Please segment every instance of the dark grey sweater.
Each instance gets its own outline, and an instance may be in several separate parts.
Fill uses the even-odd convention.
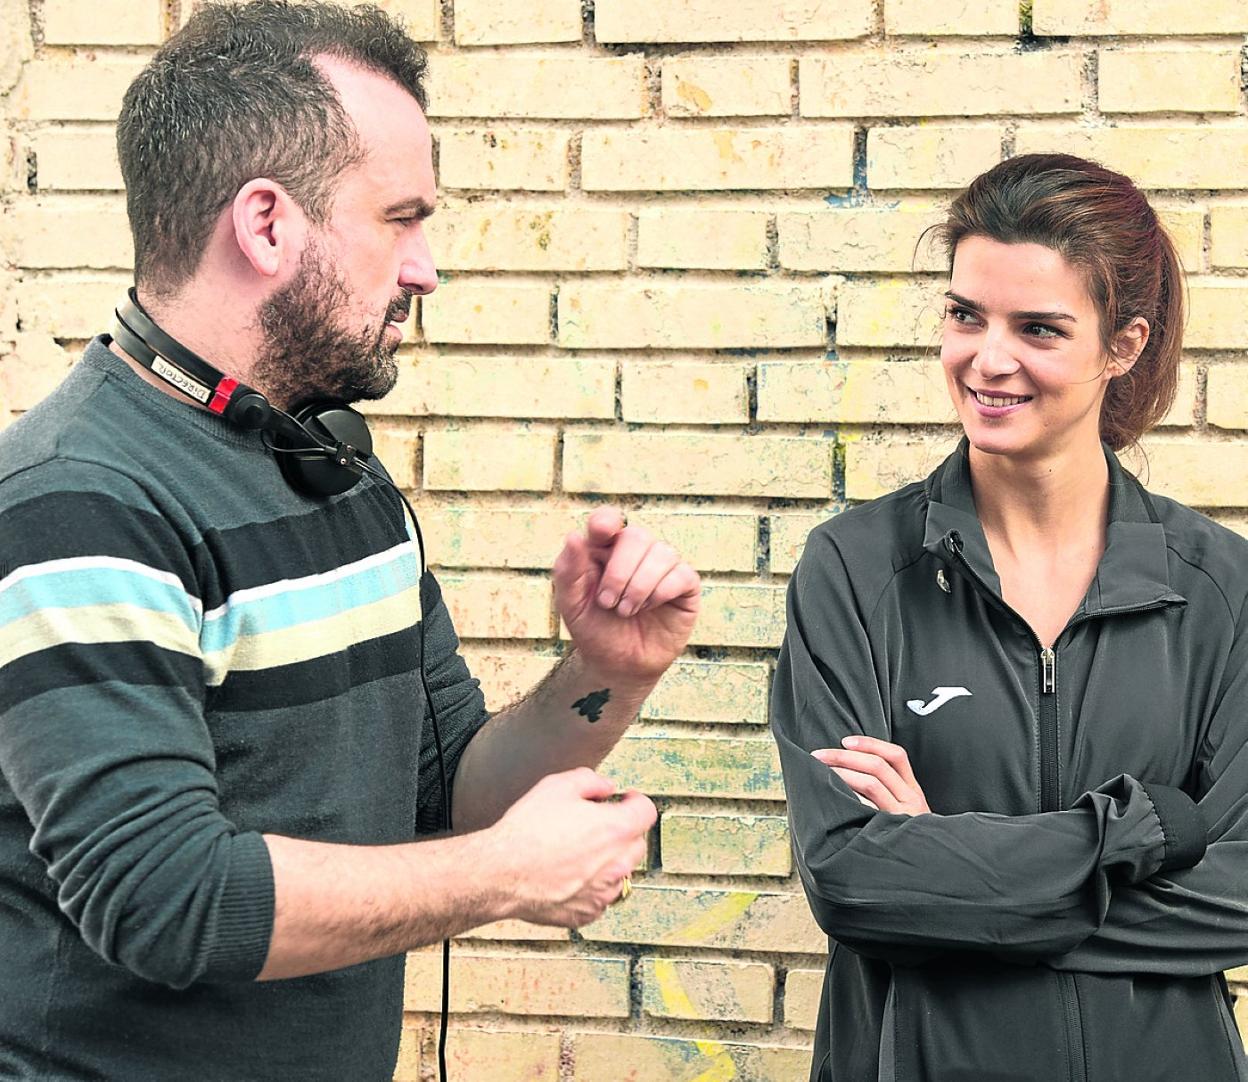
[[[266,955],[273,918],[272,872],[262,832],[343,843],[382,844],[408,840],[442,822],[437,769],[418,670],[419,568],[398,498],[368,477],[348,494],[321,502],[289,489],[256,434],[242,433],[145,385],[97,339],[60,389],[0,436],[0,1077],[27,1079],[387,1079],[394,1068],[401,1017],[401,956],[305,979],[255,983]],[[462,749],[486,717],[481,693],[462,661],[448,614],[435,587],[425,599],[428,670],[452,777]]]

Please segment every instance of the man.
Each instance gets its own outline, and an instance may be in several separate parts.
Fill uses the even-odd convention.
[[[570,534],[553,570],[556,601],[576,649],[528,698],[488,720],[436,588],[420,596],[418,556],[395,491],[370,475],[341,495],[310,497],[285,482],[266,434],[231,425],[169,382],[168,369],[101,336],[55,394],[0,436],[0,666],[0,1077],[28,1079],[386,1079],[393,1073],[401,1018],[403,952],[502,917],[578,927],[625,893],[656,811],[638,792],[611,801],[614,785],[593,772],[688,637],[698,608],[698,576],[670,550],[608,508],[591,514],[585,535]],[[127,93],[117,133],[135,242],[137,299],[162,331],[284,410],[314,399],[380,398],[395,381],[394,354],[412,296],[433,292],[437,276],[421,227],[436,197],[423,90],[424,54],[377,10],[263,2],[202,9],[154,58]],[[445,812],[421,666],[439,725],[456,833],[417,842],[414,834],[439,830]]]

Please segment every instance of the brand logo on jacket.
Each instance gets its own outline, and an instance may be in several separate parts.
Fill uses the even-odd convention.
[[[928,716],[955,698],[973,695],[966,687],[957,686],[953,687],[941,686],[932,690],[933,699],[926,703],[920,699],[914,699],[906,701],[906,706],[915,714],[921,716]]]

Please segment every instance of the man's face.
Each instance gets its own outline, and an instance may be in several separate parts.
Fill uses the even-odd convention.
[[[332,82],[358,135],[365,159],[338,179],[328,221],[320,226],[309,224],[308,238],[293,276],[261,305],[260,322],[264,345],[253,375],[277,404],[294,405],[324,396],[351,401],[382,398],[398,378],[395,354],[402,339],[401,322],[409,316],[412,296],[431,293],[437,284],[436,271],[424,236],[423,221],[432,213],[436,197],[430,131],[422,110],[405,90],[389,79],[330,57],[316,61]]]

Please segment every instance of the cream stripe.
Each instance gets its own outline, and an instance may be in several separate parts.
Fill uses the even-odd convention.
[[[421,618],[419,589],[414,587],[371,604],[352,608],[325,619],[250,636],[243,635],[227,648],[204,655],[208,686],[218,686],[230,671],[253,671],[300,662],[331,654],[356,644],[416,625]]]
[[[0,631],[0,668],[26,656],[56,646],[69,643],[82,644],[120,642],[150,643],[158,647],[196,657],[200,654],[196,636],[178,616],[127,604],[115,604],[69,608],[47,608],[12,622]]]
[[[412,543],[405,541],[387,550],[373,554],[361,560],[337,567],[329,571],[294,579],[282,579],[238,591],[229,595],[221,605],[205,613],[205,621],[220,619],[231,606],[323,585],[402,559],[413,547]]]

